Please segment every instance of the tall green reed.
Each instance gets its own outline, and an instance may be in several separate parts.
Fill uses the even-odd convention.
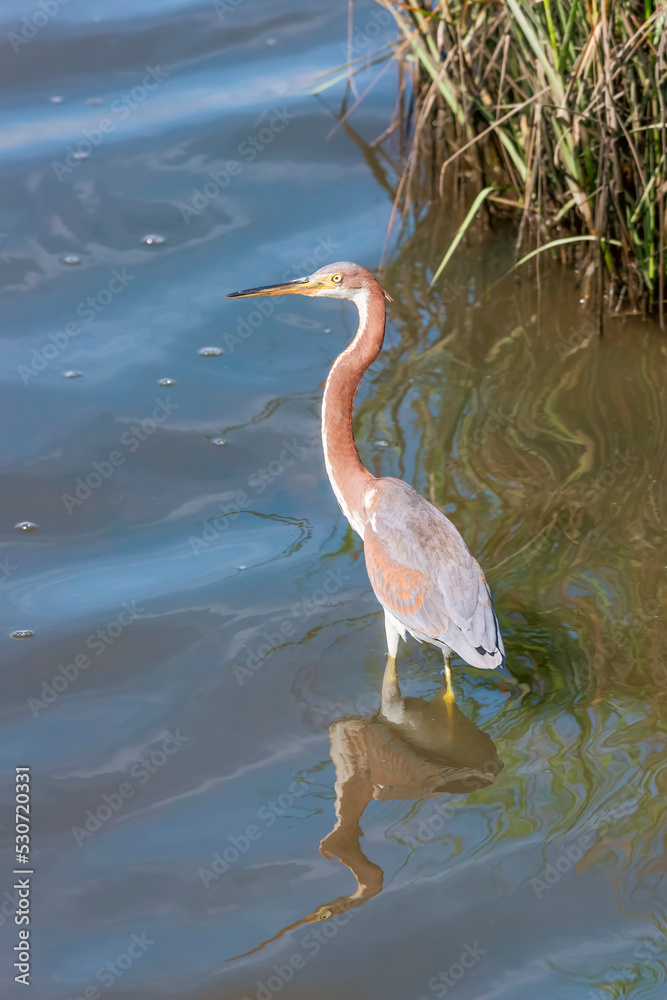
[[[667,142],[665,107],[667,100],[667,3],[654,0],[562,0],[482,2],[478,0],[439,0],[434,4],[378,0],[394,17],[400,33],[394,51],[402,81],[409,74],[415,99],[411,146],[397,200],[407,213],[419,203],[425,174],[436,169],[438,194],[442,199],[464,178],[477,173],[489,213],[518,217],[518,248],[551,247],[553,254],[578,262],[587,291],[611,299],[612,307],[657,314],[664,327]],[[407,100],[400,102],[406,120]]]

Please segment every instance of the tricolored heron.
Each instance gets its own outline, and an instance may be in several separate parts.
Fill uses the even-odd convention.
[[[322,406],[322,438],[327,474],[340,507],[351,526],[363,538],[366,567],[376,597],[384,609],[388,649],[387,678],[395,676],[395,662],[399,639],[411,636],[439,647],[444,654],[448,696],[452,697],[450,663],[452,652],[471,665],[488,670],[503,665],[505,652],[489,588],[481,568],[452,522],[408,484],[393,477],[375,477],[362,464],[354,442],[352,419],[354,397],[363,376],[382,348],[386,320],[385,299],[389,297],[373,274],[355,263],[341,262],[321,268],[308,277],[232,293],[227,298],[295,294],[353,300],[359,312],[359,327],[353,342],[335,359],[326,381]]]

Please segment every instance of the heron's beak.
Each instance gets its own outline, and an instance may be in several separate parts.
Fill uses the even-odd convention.
[[[228,294],[225,298],[232,298],[262,296],[293,294],[312,294],[317,288],[321,287],[321,283],[309,276],[273,285],[265,286],[243,290]]]

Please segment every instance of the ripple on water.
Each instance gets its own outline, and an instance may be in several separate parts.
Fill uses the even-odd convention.
[[[222,349],[223,330],[255,307],[221,300],[226,288],[276,280],[286,265],[314,252],[314,235],[347,230],[367,263],[379,262],[393,205],[370,168],[376,149],[360,149],[341,134],[327,144],[327,176],[318,173],[328,112],[295,93],[284,99],[297,118],[203,211],[182,225],[177,206],[244,135],[263,135],[253,81],[311,75],[312,65],[335,66],[347,37],[347,4],[282,3],[274,49],[257,32],[250,4],[237,6],[222,60],[209,3],[131,4],[100,0],[101,21],[61,18],[3,67],[22,88],[27,63],[42,45],[41,80],[66,81],[69,105],[49,120],[49,83],[21,90],[20,120],[68,127],[45,157],[43,129],[21,128],[25,145],[2,164],[8,189],[21,188],[113,110],[116,96],[142,83],[142,63],[127,63],[138,17],[155,65],[168,66],[178,49],[190,54],[70,176],[14,206],[29,251],[17,277],[40,273],[45,246],[58,280],[26,296],[10,266],[2,290],[16,308],[17,353],[4,351],[6,549],[0,557],[0,588],[9,645],[3,666],[3,753],[10,766],[30,763],[39,782],[44,913],[60,913],[36,972],[71,996],[83,995],[96,968],[123,952],[134,930],[155,942],[127,974],[127,990],[159,1000],[161,976],[181,998],[249,995],[293,954],[311,954],[313,919],[330,918],[353,891],[334,938],[292,978],[302,996],[436,997],[428,983],[478,940],[482,956],[457,987],[462,994],[517,1000],[582,1000],[610,983],[643,1000],[666,1000],[653,976],[652,941],[658,943],[665,778],[666,625],[655,616],[665,595],[661,493],[667,419],[662,344],[629,316],[609,321],[604,351],[560,350],[585,321],[575,281],[540,270],[539,309],[535,281],[516,275],[473,311],[476,296],[504,273],[514,244],[483,235],[448,264],[451,282],[429,292],[427,270],[457,221],[429,211],[408,233],[386,271],[392,305],[386,352],[364,381],[354,409],[358,443],[372,474],[399,475],[450,514],[490,579],[516,683],[462,667],[455,674],[457,709],[435,716],[443,660],[437,650],[410,640],[397,663],[412,734],[395,754],[402,728],[377,722],[385,657],[381,617],[361,556],[327,482],[319,446],[310,447],[329,360],[348,343],[356,318],[350,305],[297,299],[279,336],[272,319],[254,332],[253,351]],[[29,385],[29,406],[14,394],[17,366],[59,329],[126,264],[131,282]],[[396,84],[385,74],[364,109],[363,132],[380,136],[391,120]],[[197,873],[253,822],[262,835],[207,887]],[[505,766],[496,783],[469,793],[471,775],[493,757],[463,715],[496,741]],[[181,404],[160,432],[140,431],[155,396]],[[132,796],[89,837],[86,823],[125,781]],[[115,470],[72,510],[62,497],[111,464]],[[182,733],[185,745],[144,778],[167,733]],[[265,948],[221,970],[222,959],[251,950],[289,924],[296,927]],[[177,370],[179,393],[154,393],[162,365]],[[62,387],[66,359],[89,365],[74,388]],[[462,789],[443,793],[439,778],[459,771]],[[210,432],[217,422],[231,429],[235,445]],[[104,51],[92,74],[82,54]],[[461,938],[442,943],[447,926],[461,927]],[[39,520],[11,524],[21,507]],[[330,177],[347,195],[333,203]],[[214,460],[204,442],[227,453]],[[360,796],[372,795],[362,818]]]

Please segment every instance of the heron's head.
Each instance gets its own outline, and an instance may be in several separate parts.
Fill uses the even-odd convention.
[[[248,289],[229,294],[225,297],[232,298],[294,294],[340,298],[356,300],[367,295],[373,286],[381,288],[375,276],[359,265],[349,262],[337,262],[321,268],[310,275],[282,282],[277,284]]]

